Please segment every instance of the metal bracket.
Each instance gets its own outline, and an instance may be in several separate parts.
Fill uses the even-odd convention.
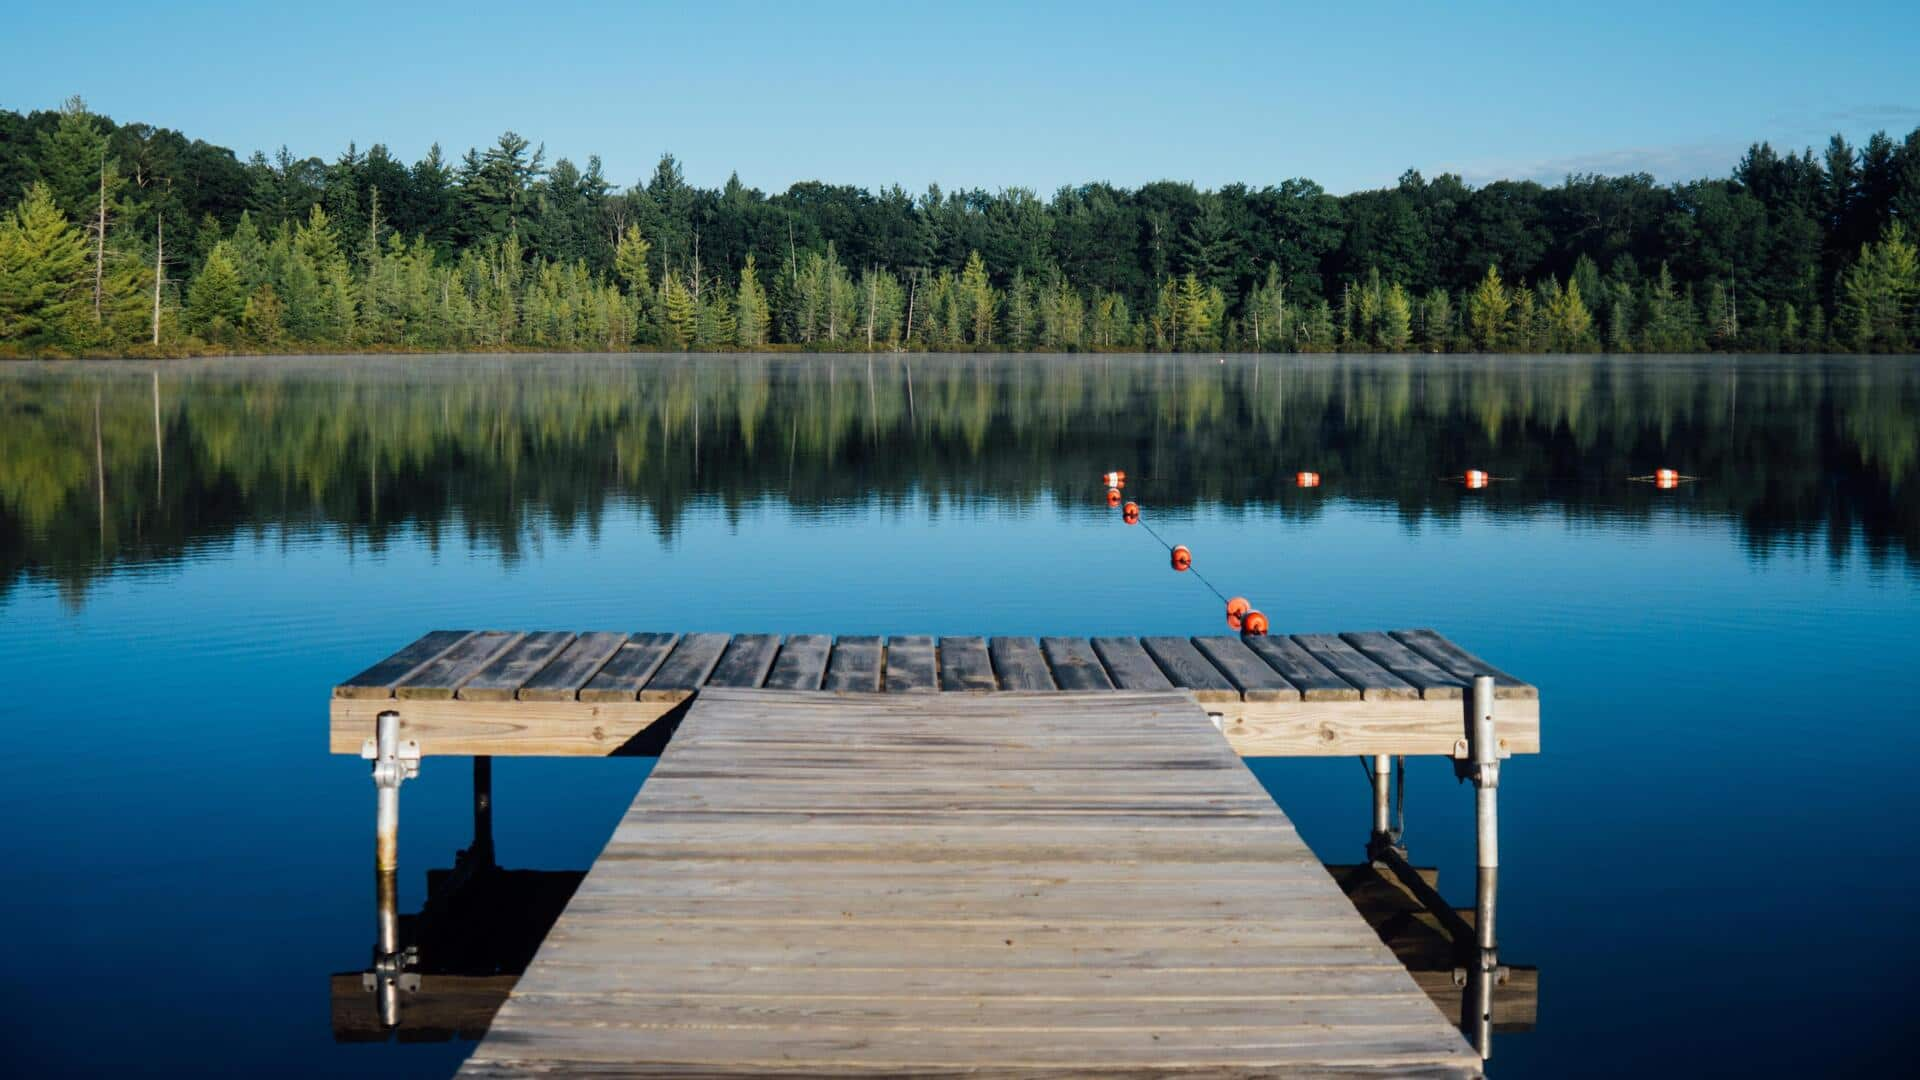
[[[380,752],[378,741],[373,737],[363,741],[360,757],[373,762],[372,775],[377,787],[397,787],[401,781],[416,778],[419,773],[421,753],[418,740],[401,740],[396,743],[393,757],[383,758]]]
[[[1494,978],[1495,985],[1506,985],[1510,980],[1511,968],[1506,965],[1498,965],[1490,970]],[[1452,972],[1452,982],[1455,987],[1464,988],[1468,983],[1470,976],[1469,969],[1462,967],[1455,967]]]
[[[1457,760],[1470,760],[1472,756],[1471,741],[1463,736],[1455,741],[1452,753],[1452,757]],[[1496,739],[1496,755],[1501,759],[1511,758],[1512,753],[1505,738]]]
[[[1208,712],[1207,715],[1217,730],[1224,732],[1224,714],[1221,712]]]

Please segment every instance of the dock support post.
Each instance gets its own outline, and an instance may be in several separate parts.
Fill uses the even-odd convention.
[[[1495,682],[1490,676],[1474,677],[1471,700],[1470,775],[1476,794],[1477,863],[1474,966],[1468,971],[1468,991],[1463,1000],[1463,1027],[1467,1027],[1483,1060],[1491,1057],[1493,992],[1500,975],[1495,927],[1495,902],[1499,861],[1498,854],[1497,799],[1500,767],[1498,742],[1494,716]]]
[[[1395,759],[1390,755],[1373,755],[1371,771],[1373,806],[1372,827],[1367,847],[1368,860],[1375,865],[1386,865],[1392,855],[1397,854],[1404,858],[1405,852],[1393,828],[1392,815],[1392,787]]]
[[[399,817],[399,790],[403,781],[419,774],[419,748],[417,743],[399,739],[399,713],[387,710],[377,716],[375,737],[364,742],[361,756],[373,762],[371,771],[376,790],[376,884],[377,936],[372,968],[363,981],[375,993],[382,1026],[393,1027],[399,1023],[400,991],[418,986],[418,976],[406,971],[413,959],[411,950],[402,950],[400,943],[397,886],[397,837]]]

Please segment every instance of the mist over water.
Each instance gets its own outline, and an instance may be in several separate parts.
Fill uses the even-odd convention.
[[[325,754],[327,687],[429,628],[1017,634],[1225,633],[1217,599],[1104,504],[1100,473],[1122,468],[1148,522],[1224,589],[1250,597],[1280,633],[1432,626],[1542,688],[1544,754],[1512,761],[1502,776],[1502,960],[1541,968],[1538,1028],[1498,1038],[1492,1075],[1862,1069],[1895,1061],[1913,951],[1914,843],[1897,824],[1901,782],[1861,763],[1913,760],[1920,714],[1901,677],[1920,632],[1920,366],[1903,357],[913,356],[872,355],[319,358],[0,366],[0,654],[10,675],[0,767],[0,913],[15,929],[15,958],[0,979],[0,1060],[12,1070],[444,1075],[472,1045],[337,1042],[328,976],[362,970],[372,937],[371,792],[363,762]],[[497,856],[504,867],[578,871],[589,864],[645,774],[646,760],[495,762]],[[1256,761],[1255,769],[1325,862],[1360,862],[1368,825],[1366,785],[1351,761]],[[426,875],[471,842],[466,762],[431,758],[403,794],[402,910],[419,908]],[[1453,900],[1472,899],[1471,797],[1441,761],[1409,762],[1408,845]],[[1694,478],[1671,491],[1637,480],[1664,466]],[[1498,478],[1479,492],[1454,480],[1469,467]],[[1806,1037],[1754,1040],[1761,1025]]]

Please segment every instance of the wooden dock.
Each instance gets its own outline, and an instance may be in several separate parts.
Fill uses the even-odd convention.
[[[1475,675],[1492,675],[1499,701],[1501,753],[1538,753],[1540,746],[1538,691],[1430,630],[1249,637],[972,637],[725,634],[518,632],[493,630],[431,632],[333,689],[330,746],[334,753],[360,753],[381,712],[399,713],[399,736],[425,755],[596,755],[658,752],[667,731],[697,695],[709,690],[758,688],[849,696],[1037,692],[1183,692],[1216,717],[1233,749],[1246,756],[1420,755],[1464,756],[1467,692]]]
[[[1077,656],[1085,675],[1192,660],[1185,650],[1139,642],[1139,653],[1093,642],[1078,650],[968,650],[986,694],[737,689],[710,678],[741,639],[721,639],[674,675],[675,690],[699,690],[657,766],[462,1072],[466,1076],[1008,1075],[1478,1075],[1482,1060],[1369,928],[1242,762],[1190,687],[1060,693],[1009,687],[1009,681],[1061,679],[1061,658]],[[519,646],[493,640],[476,646],[421,682],[419,652],[348,685],[362,691],[382,681],[405,716],[413,690],[452,683],[447,702]],[[892,680],[893,648],[856,653],[858,689],[880,691]],[[679,646],[666,659],[615,668],[622,692],[638,703]],[[780,649],[728,668],[756,688],[780,671]],[[1235,653],[1239,694],[1279,690]],[[580,745],[546,718],[539,733],[503,745]],[[914,653],[915,684],[933,690],[932,647]],[[808,645],[806,663],[832,671],[846,640],[831,651]],[[479,685],[529,689],[525,667]],[[429,739],[457,722],[446,712],[420,733]],[[1372,654],[1353,647],[1347,671]]]

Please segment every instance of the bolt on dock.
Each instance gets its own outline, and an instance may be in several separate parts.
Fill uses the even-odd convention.
[[[1500,758],[1539,750],[1538,692],[1429,630],[1283,637],[976,638],[433,632],[334,689],[331,746],[372,758],[380,808],[376,863],[383,883],[395,872],[399,789],[426,755],[661,753],[658,764],[503,1005],[462,1075],[916,1074],[1067,1075],[1479,1074],[1490,1031],[1499,966],[1493,926]],[[1472,920],[1446,908],[1461,941],[1462,1016],[1445,1016],[1359,913],[1245,765],[1241,754],[1361,754],[1372,763],[1374,810],[1370,859],[1432,908],[1439,895],[1407,861],[1389,812],[1394,756],[1441,753],[1475,784],[1481,858]],[[370,978],[385,1017],[402,1007],[408,966],[384,883],[378,958]]]

